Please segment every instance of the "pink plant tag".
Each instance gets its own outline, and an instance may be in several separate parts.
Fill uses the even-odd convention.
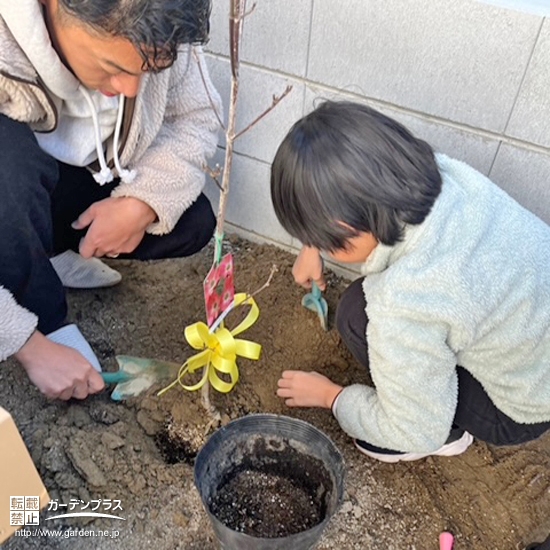
[[[232,254],[229,253],[222,258],[219,264],[214,264],[206,277],[204,281],[204,293],[207,323],[210,328],[222,312],[232,303],[235,294],[234,287],[234,280],[233,259]]]

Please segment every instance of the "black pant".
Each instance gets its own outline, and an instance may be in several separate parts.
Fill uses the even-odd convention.
[[[495,445],[513,445],[536,439],[550,428],[550,422],[534,424],[519,424],[506,415],[496,407],[479,382],[464,368],[457,366],[458,382],[458,402],[453,424],[469,432],[476,438]],[[365,367],[369,367],[366,329],[368,320],[365,311],[366,302],[362,288],[362,278],[353,282],[342,295],[336,314],[336,323],[343,340],[356,359]]]
[[[62,326],[67,314],[65,291],[49,260],[50,256],[70,249],[78,251],[79,242],[86,231],[75,231],[70,224],[93,203],[108,197],[119,180],[100,187],[85,168],[69,166],[58,162],[40,149],[34,135],[26,125],[0,115],[0,284],[11,291],[18,303],[36,314],[39,318],[38,329],[46,335]],[[200,251],[209,242],[215,227],[215,218],[208,200],[202,193],[194,204],[186,210],[170,234],[159,236],[146,234],[134,252],[119,257],[144,260],[188,256]]]
[[[550,550],[550,535],[549,535],[546,540],[539,544],[533,543],[535,544],[531,544],[525,549],[528,550]]]

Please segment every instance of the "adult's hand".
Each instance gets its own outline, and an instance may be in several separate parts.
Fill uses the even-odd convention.
[[[101,391],[105,386],[102,377],[94,368],[79,352],[74,349],[51,341],[36,330],[23,347],[15,355],[16,359],[21,363],[31,381],[46,397],[67,400],[71,398],[84,399],[89,395]]]
[[[79,216],[79,218],[71,225],[75,229],[83,229],[88,227],[88,231],[80,243],[79,252],[85,258],[117,255],[121,253],[130,253],[137,247],[143,238],[146,229],[157,217],[155,211],[148,205],[142,201],[133,197],[110,197],[93,204]]]
[[[292,273],[296,283],[306,288],[310,289],[314,281],[321,290],[325,290],[326,284],[323,273],[323,262],[319,250],[313,247],[303,246],[295,261],[292,271]]]
[[[278,382],[277,396],[285,399],[285,405],[292,407],[312,407],[331,408],[334,401],[343,388],[337,384],[333,383],[329,378],[316,372],[290,371],[283,372],[281,377]]]

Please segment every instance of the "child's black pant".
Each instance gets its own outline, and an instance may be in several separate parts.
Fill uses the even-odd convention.
[[[457,407],[454,420],[454,425],[469,432],[476,438],[495,445],[513,445],[536,439],[550,428],[550,422],[535,424],[518,424],[498,409],[491,400],[479,382],[464,368],[457,366],[459,390]],[[345,343],[356,359],[362,364],[368,368],[368,348],[366,338],[366,327],[368,322],[365,311],[366,302],[362,288],[362,278],[355,281],[346,289],[339,303],[336,318],[337,327]]]
[[[63,326],[67,312],[65,291],[49,260],[50,256],[70,249],[78,251],[79,241],[86,232],[73,230],[70,224],[93,203],[108,197],[118,181],[99,187],[87,169],[61,164],[41,150],[28,126],[0,115],[0,284],[11,291],[18,303],[36,314],[39,318],[38,329],[47,334]],[[132,254],[121,254],[119,258],[131,258],[144,260],[186,256],[196,253],[206,245],[214,232],[215,218],[208,200],[203,194],[182,216],[171,233],[162,236],[146,235]]]

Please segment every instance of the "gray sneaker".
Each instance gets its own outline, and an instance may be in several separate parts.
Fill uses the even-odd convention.
[[[108,266],[98,258],[92,258],[86,259],[72,250],[68,250],[60,254],[49,259],[64,287],[68,288],[83,289],[90,289],[114,286],[120,282],[122,278],[121,274]]]

